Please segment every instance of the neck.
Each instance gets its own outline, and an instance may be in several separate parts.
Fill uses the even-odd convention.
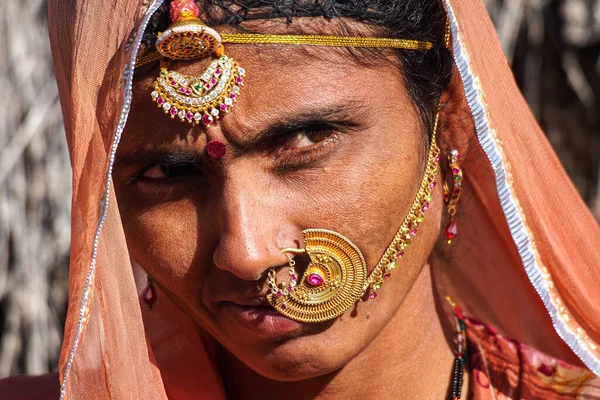
[[[436,301],[433,291],[429,266],[425,266],[401,306],[386,326],[371,344],[341,369],[333,374],[299,382],[280,382],[267,379],[257,374],[228,353],[223,354],[220,361],[222,375],[228,392],[228,399],[259,399],[280,398],[283,392],[288,400],[307,398],[307,387],[324,387],[321,392],[311,398],[323,400],[337,398],[424,398],[443,399],[448,396],[454,357],[452,340],[447,340],[454,330],[443,312],[440,316],[436,310]],[[448,325],[445,332],[441,321]],[[469,384],[465,376],[465,388]]]

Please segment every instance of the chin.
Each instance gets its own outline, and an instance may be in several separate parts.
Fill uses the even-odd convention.
[[[288,382],[301,381],[329,374],[343,368],[344,361],[335,361],[330,359],[327,354],[302,354],[301,349],[293,350],[282,350],[278,349],[273,352],[260,359],[251,360],[248,366],[261,375],[269,379],[277,381]]]
[[[308,336],[302,336],[282,341],[275,344],[270,344],[259,351],[248,354],[247,348],[242,352],[232,352],[236,357],[255,372],[271,380],[286,382],[302,381],[336,372],[349,362],[355,355],[348,344],[340,342],[337,346],[327,346],[332,341],[326,337],[327,333]],[[355,353],[359,353],[361,349],[357,349]]]

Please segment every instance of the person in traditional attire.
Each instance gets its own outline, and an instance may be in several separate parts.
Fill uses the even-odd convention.
[[[69,306],[58,374],[1,380],[0,398],[121,399],[600,399],[600,229],[575,190],[519,92],[482,1],[453,0],[329,1],[146,1],[53,0],[49,2],[50,37],[73,170],[72,239]]]

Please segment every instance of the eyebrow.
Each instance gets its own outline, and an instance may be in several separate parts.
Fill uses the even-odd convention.
[[[327,106],[320,106],[313,109],[304,109],[299,113],[288,116],[283,116],[283,120],[270,125],[247,138],[232,144],[241,149],[247,148],[276,139],[284,134],[304,129],[319,124],[330,124],[342,128],[357,128],[362,125],[360,121],[366,121],[367,107],[363,102],[356,100],[351,100],[341,104],[335,104]]]
[[[226,134],[229,142],[236,150],[236,156],[240,154],[262,144],[271,142],[286,134],[320,124],[329,124],[339,128],[355,129],[362,126],[359,121],[366,121],[367,105],[355,99],[341,104],[336,104],[329,106],[323,106],[313,109],[304,109],[301,113],[292,115],[289,117],[283,116],[284,121],[274,123],[245,139],[236,141]],[[141,147],[133,148],[117,155],[116,164],[125,168],[135,166],[157,164],[165,164],[172,165],[194,163],[199,163],[206,159],[204,150],[191,146],[182,147],[176,144],[177,149],[169,150],[170,144],[166,143],[154,149],[149,149]]]
[[[148,149],[138,148],[118,156],[115,164],[126,167],[143,165],[160,164],[175,165],[182,164],[197,163],[204,158],[204,153],[194,148],[179,149],[175,150],[160,149]]]

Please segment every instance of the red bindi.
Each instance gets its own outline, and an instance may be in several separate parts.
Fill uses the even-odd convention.
[[[206,150],[208,154],[211,158],[218,159],[224,157],[227,151],[227,149],[226,144],[219,140],[211,140],[206,146]]]

